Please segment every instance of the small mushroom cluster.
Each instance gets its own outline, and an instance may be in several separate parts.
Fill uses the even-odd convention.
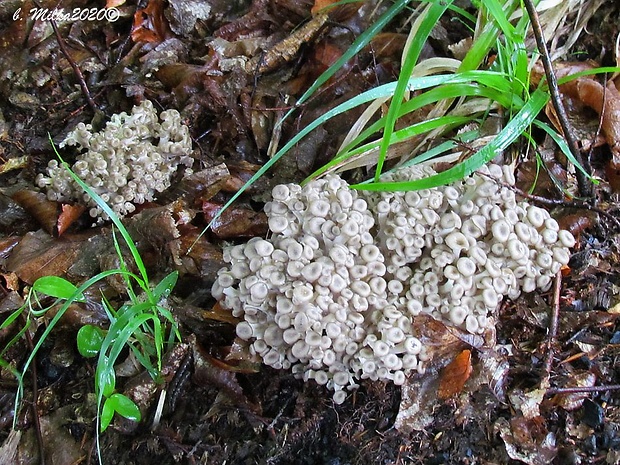
[[[192,144],[188,128],[182,122],[178,110],[162,111],[159,117],[151,101],[145,100],[139,105],[134,107],[130,115],[124,112],[113,116],[102,131],[93,134],[91,125],[80,123],[67,136],[60,146],[75,145],[86,151],[79,155],[71,170],[107,202],[115,212],[121,217],[135,210],[135,205],[154,200],[157,193],[167,189],[178,166],[183,165],[188,171],[194,162],[190,156]],[[93,199],[87,195],[56,160],[50,160],[47,169],[47,176],[41,173],[37,178],[38,186],[46,189],[48,198],[53,201],[79,201],[90,207],[90,216],[106,218],[104,214]]]
[[[344,180],[332,174],[301,187],[293,184],[275,186],[272,200],[265,207],[272,236],[268,239],[254,238],[245,244],[225,248],[224,259],[230,265],[220,270],[212,290],[213,296],[242,320],[236,327],[237,335],[250,343],[250,349],[273,368],[288,368],[305,380],[312,379],[334,390],[334,402],[341,403],[346,397],[345,389],[355,389],[357,379],[389,380],[402,385],[408,372],[424,372],[427,349],[413,330],[415,317],[423,313],[472,333],[482,333],[493,324],[492,315],[504,295],[514,299],[521,293],[549,287],[553,276],[567,261],[575,239],[542,209],[517,200],[513,191],[504,185],[515,183],[509,167],[489,165],[465,180],[450,186],[416,191],[376,193],[352,190]],[[430,167],[407,167],[383,176],[383,180],[419,179],[436,173]]]

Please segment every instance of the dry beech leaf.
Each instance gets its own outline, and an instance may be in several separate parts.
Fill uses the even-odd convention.
[[[225,395],[229,399],[238,406],[247,408],[256,413],[260,411],[259,406],[252,404],[246,397],[238,381],[232,365],[217,359],[208,354],[200,345],[196,340],[195,336],[191,335],[189,340],[193,350],[194,362],[194,369],[193,380],[198,384],[204,386],[213,386],[219,389],[221,394]]]
[[[83,214],[86,209],[86,207],[82,205],[78,205],[62,204],[62,209],[61,213],[58,217],[56,229],[58,236],[60,236]]]
[[[438,398],[445,400],[461,392],[466,382],[469,378],[472,372],[471,355],[471,351],[466,349],[456,356],[452,362],[442,369],[439,381]]]
[[[131,32],[131,38],[136,43],[151,43],[158,44],[173,36],[173,35],[163,11],[164,5],[162,0],[150,0],[148,4],[145,8],[137,10],[134,16],[134,23]]]
[[[19,285],[19,280],[16,274],[11,272],[12,273],[0,273],[0,275],[4,280],[4,286],[7,290],[11,291],[15,291],[19,290],[20,286]]]
[[[26,234],[14,248],[6,263],[6,270],[15,272],[22,281],[31,284],[42,276],[63,276],[81,253],[85,239],[81,237],[76,237],[69,239],[55,239],[40,229],[39,231]]]
[[[53,235],[57,233],[56,229],[58,218],[58,202],[53,202],[48,200],[46,195],[40,192],[28,190],[21,190],[13,194],[11,198],[16,202],[34,218],[45,230],[48,234]]]
[[[268,231],[267,218],[264,212],[257,212],[248,208],[240,207],[232,207],[225,210],[213,224],[211,230],[218,237],[222,239],[229,239],[233,238],[261,236],[265,235]],[[203,202],[202,208],[207,222],[210,222],[223,205],[210,202]]]

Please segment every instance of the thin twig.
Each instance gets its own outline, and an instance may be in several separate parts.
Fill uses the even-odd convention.
[[[620,385],[604,385],[602,386],[589,386],[577,387],[555,388],[551,388],[546,391],[546,395],[564,394],[583,393],[601,392],[616,390],[620,390]]]
[[[617,229],[620,231],[620,220],[610,213],[602,209],[587,202],[578,200],[573,200],[553,199],[532,194],[530,194],[515,186],[498,180],[488,174],[478,171],[477,173],[485,177],[503,187],[511,190],[521,197],[522,197],[535,203],[551,206],[556,206],[573,209],[582,209],[594,212],[604,216],[614,223]]]
[[[554,284],[553,303],[551,308],[551,312],[549,320],[547,339],[547,351],[543,367],[543,375],[541,381],[541,388],[546,389],[549,387],[549,382],[555,354],[555,348],[558,330],[558,325],[560,305],[560,299],[562,279],[561,271],[558,271],[555,278]]]
[[[584,158],[579,150],[578,145],[561,99],[556,77],[552,66],[551,59],[546,44],[537,11],[531,0],[523,0],[531,22],[538,49],[541,55],[541,59],[545,72],[546,77],[548,82],[551,99],[567,143],[575,159],[584,169],[589,174],[591,174],[591,168],[588,160]],[[577,169],[576,174],[579,191],[582,197],[588,198],[593,200],[592,189],[592,185],[588,178],[584,173]]]
[[[78,66],[69,53],[65,45],[65,43],[54,20],[50,20],[50,23],[53,29],[61,51],[71,66],[79,82],[82,92],[93,112],[97,113],[98,109],[90,93],[83,74]]]

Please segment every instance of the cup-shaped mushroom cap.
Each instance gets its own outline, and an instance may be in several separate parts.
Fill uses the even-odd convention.
[[[263,257],[267,257],[271,255],[274,250],[273,244],[266,240],[260,239],[255,241],[253,245],[256,252],[258,256]]]
[[[449,265],[444,268],[443,272],[445,277],[450,280],[456,281],[460,279],[461,278],[461,274],[457,268],[453,265]]]
[[[351,283],[350,288],[353,292],[363,297],[367,297],[371,294],[372,290],[369,284],[363,281],[356,280]]]
[[[452,231],[455,229],[459,229],[462,225],[462,221],[460,216],[454,212],[448,212],[441,216],[439,224],[443,231],[447,233]]]
[[[529,254],[528,248],[518,239],[512,239],[508,241],[508,251],[512,259],[518,262],[524,258],[527,258]]]
[[[499,243],[503,243],[507,241],[509,236],[512,231],[512,227],[510,225],[505,219],[499,219],[493,223],[491,227],[492,234],[494,239]]]
[[[360,257],[364,262],[369,263],[379,260],[381,257],[381,251],[376,245],[372,244],[365,244],[360,250]]]
[[[536,206],[530,205],[527,209],[527,219],[534,227],[538,228],[542,227],[548,217],[548,216],[544,210]]]
[[[252,327],[248,322],[245,321],[239,322],[236,327],[236,332],[237,336],[244,340],[248,340],[254,336],[254,331]]]
[[[479,332],[480,327],[479,322],[475,315],[470,314],[466,317],[465,322],[465,329],[470,333],[475,334]]]
[[[340,244],[334,244],[334,246],[329,249],[328,254],[329,256],[335,264],[345,264],[349,255],[349,250],[344,246]]]
[[[391,327],[386,329],[384,333],[384,338],[388,341],[388,345],[389,344],[395,345],[401,342],[405,339],[405,335],[403,331],[398,327]]]
[[[292,301],[294,305],[300,305],[309,302],[313,300],[314,294],[312,287],[306,284],[304,285],[299,285],[294,287],[293,292]]]
[[[450,321],[456,326],[462,325],[469,313],[465,307],[459,306],[455,306],[450,310],[449,315]]]
[[[303,267],[301,271],[301,275],[306,281],[310,282],[314,282],[318,280],[322,273],[322,267],[321,263],[317,262],[311,262]]]
[[[554,247],[553,250],[553,255],[554,261],[562,265],[567,265],[570,259],[570,254],[566,248],[558,247]]]
[[[498,304],[500,299],[495,289],[487,288],[482,291],[482,300],[485,306],[489,309],[494,310]]]
[[[400,294],[403,292],[404,288],[403,284],[401,281],[397,280],[390,280],[387,284],[388,290],[393,294]]]
[[[302,257],[303,251],[303,247],[301,244],[296,241],[293,240],[288,243],[286,250],[289,257],[289,259],[294,261],[298,260]]]
[[[543,241],[547,244],[554,244],[557,242],[558,238],[558,232],[554,230],[550,229],[546,229],[542,231],[541,235],[543,239]]]
[[[558,233],[558,238],[561,243],[564,247],[571,248],[575,245],[575,241],[576,242],[574,237],[569,231],[565,230],[559,230]]]
[[[277,347],[281,346],[284,342],[283,335],[283,331],[279,327],[275,326],[268,326],[265,330],[264,335],[263,333],[263,338],[267,344],[273,347]]]
[[[459,231],[453,231],[445,237],[444,242],[447,246],[451,248],[455,255],[458,256],[461,252],[461,250],[469,248],[469,243],[467,239],[463,233]]]
[[[284,202],[288,200],[291,194],[290,190],[288,185],[280,184],[281,185],[276,185],[272,190],[272,198],[275,200],[282,201]]]
[[[553,258],[551,254],[549,252],[543,251],[544,252],[539,252],[536,257],[536,264],[542,268],[543,270],[547,270],[551,268],[553,263]]]
[[[473,276],[476,272],[477,268],[474,262],[471,258],[467,257],[462,257],[457,260],[456,266],[461,275],[465,277]]]
[[[374,355],[379,358],[385,357],[389,352],[390,348],[389,348],[388,344],[381,340],[379,340],[374,343],[373,348]]]

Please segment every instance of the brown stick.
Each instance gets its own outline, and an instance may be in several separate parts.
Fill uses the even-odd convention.
[[[561,394],[584,393],[600,392],[607,391],[616,390],[620,390],[620,385],[603,385],[601,386],[588,386],[578,387],[556,388],[551,388],[547,390],[546,394],[549,395]]]
[[[531,0],[523,0],[531,22],[538,49],[541,55],[541,59],[545,72],[546,77],[548,82],[551,99],[567,143],[575,159],[584,169],[589,174],[591,174],[591,168],[588,160],[584,158],[579,150],[578,145],[561,99],[556,77],[553,68],[540,23],[537,11]],[[576,174],[579,191],[582,197],[593,199],[592,185],[586,175],[579,170],[576,170]]]
[[[61,35],[59,30],[54,20],[50,20],[50,23],[53,29],[57,39],[61,51],[65,57],[68,61],[74,72],[77,78],[80,85],[82,91],[91,109],[96,113],[99,111],[91,95],[87,85],[83,74],[78,66],[72,58],[69,53],[65,45],[64,40]]]

